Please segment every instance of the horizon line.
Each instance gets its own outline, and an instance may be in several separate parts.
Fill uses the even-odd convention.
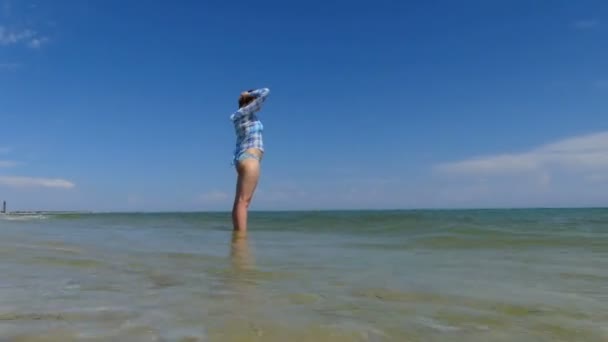
[[[456,208],[445,207],[433,208],[403,208],[367,209],[278,209],[250,210],[251,213],[282,213],[299,212],[303,213],[308,212],[387,212],[391,211],[395,212],[404,211],[477,211],[482,210],[486,211],[497,210],[566,210],[589,209],[608,209],[608,206],[538,206],[540,207],[533,206],[529,207],[478,207]],[[140,210],[136,211],[128,210],[123,211],[119,210],[102,211],[84,210],[17,210],[13,211],[7,211],[5,215],[16,214],[110,214],[199,214],[203,213],[210,214],[230,214],[230,210],[183,210],[161,211],[152,211]]]

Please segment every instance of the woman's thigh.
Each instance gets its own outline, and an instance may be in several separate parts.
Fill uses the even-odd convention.
[[[260,165],[259,161],[252,158],[247,158],[247,159],[240,161],[237,167],[238,176],[237,187],[236,195],[237,199],[244,200],[250,200],[253,196],[253,194],[257,186],[260,174]]]

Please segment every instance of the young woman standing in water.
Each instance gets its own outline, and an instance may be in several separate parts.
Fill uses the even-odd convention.
[[[247,233],[247,219],[248,209],[259,180],[260,174],[260,165],[264,154],[263,137],[262,139],[263,126],[256,114],[260,109],[270,92],[268,88],[261,88],[261,89],[246,91],[241,94],[238,101],[239,109],[229,117],[234,125],[236,137],[236,147],[234,152],[233,161],[238,175],[234,202],[232,212],[232,218],[234,231],[240,233]]]

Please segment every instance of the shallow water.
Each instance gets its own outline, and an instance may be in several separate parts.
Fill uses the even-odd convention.
[[[0,218],[0,340],[19,341],[608,341],[608,209],[570,210],[423,211],[252,213],[248,239],[233,239],[228,214],[96,214],[44,215]]]

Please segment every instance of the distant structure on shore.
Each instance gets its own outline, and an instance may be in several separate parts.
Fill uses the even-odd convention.
[[[6,214],[6,201],[3,201],[2,205],[2,209],[1,213],[4,214]]]

